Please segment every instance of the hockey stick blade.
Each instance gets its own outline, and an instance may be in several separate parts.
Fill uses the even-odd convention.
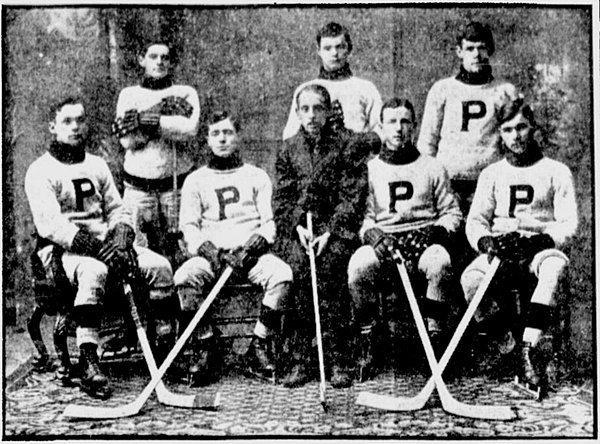
[[[389,395],[378,395],[367,392],[360,393],[356,403],[375,408],[396,411],[405,411],[418,410],[423,408],[432,394],[435,387],[434,379],[431,377],[421,391],[413,397],[396,397]],[[486,292],[496,272],[500,262],[496,259],[492,263],[490,268],[462,317],[443,355],[438,364],[440,374],[442,374],[450,360],[471,320],[478,306]]]
[[[487,406],[471,405],[463,403],[453,398],[442,378],[439,364],[436,360],[434,351],[415,295],[404,262],[399,255],[400,260],[396,263],[414,319],[423,345],[434,383],[438,391],[443,409],[450,413],[461,416],[479,419],[506,420],[512,420],[517,418],[515,410],[509,406]],[[495,257],[492,267],[493,272],[499,265],[499,260]]]
[[[68,405],[63,412],[63,416],[67,418],[80,419],[114,419],[137,415],[163,377],[167,370],[183,347],[206,312],[216,297],[231,275],[233,270],[231,267],[227,267],[199,309],[177,341],[173,348],[169,353],[157,371],[152,377],[151,380],[135,400],[125,405],[113,407]]]
[[[162,380],[161,380],[155,388],[158,400],[163,404],[176,407],[189,408],[196,408],[215,409],[218,407],[219,393],[216,398],[202,394],[190,395],[174,393],[167,389]],[[158,370],[154,356],[144,328],[139,315],[131,286],[128,282],[124,282],[123,287],[124,293],[130,308],[130,313],[134,322],[139,341],[141,345],[145,360],[151,375],[154,376]]]

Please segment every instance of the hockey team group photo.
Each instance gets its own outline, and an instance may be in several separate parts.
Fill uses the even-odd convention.
[[[563,438],[597,438],[593,137],[598,5],[592,0],[569,6],[513,4],[479,7],[455,4],[301,5],[59,7],[3,6],[3,222],[4,439],[228,437]]]

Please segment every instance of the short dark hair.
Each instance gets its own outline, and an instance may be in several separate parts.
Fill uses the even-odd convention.
[[[348,29],[343,26],[339,24],[334,22],[330,22],[321,28],[318,32],[316,38],[317,43],[320,48],[321,39],[324,37],[335,37],[343,35],[347,44],[349,53],[352,51],[352,43],[350,35]]]
[[[175,48],[167,39],[161,38],[147,38],[141,42],[137,50],[137,55],[141,57],[145,56],[149,48],[154,45],[162,45],[166,46],[169,50],[169,56],[172,63],[176,64],[178,60],[178,56],[177,52]]]
[[[230,119],[236,132],[240,131],[241,127],[239,118],[231,113],[225,110],[214,110],[209,116],[207,120],[206,127],[206,132],[208,132],[209,126],[215,124],[224,120]]]
[[[331,97],[327,89],[323,86],[319,84],[311,83],[301,88],[296,97],[296,106],[299,107],[299,99],[301,94],[306,91],[310,91],[315,93],[321,96],[324,100],[327,109],[331,109]]]
[[[498,112],[498,124],[501,125],[510,120],[520,113],[528,120],[532,127],[537,127],[535,120],[533,111],[530,105],[526,104],[523,97],[520,96],[516,99],[510,101],[501,107]]]
[[[380,121],[383,122],[383,110],[390,108],[397,108],[402,107],[407,109],[411,112],[413,123],[416,123],[416,116],[413,105],[408,99],[395,97],[390,99],[383,103],[380,114]]]
[[[69,105],[73,105],[80,104],[85,108],[85,104],[82,98],[78,96],[69,96],[60,99],[52,104],[49,109],[48,116],[48,122],[55,120],[57,114],[64,106]]]
[[[474,42],[484,42],[488,50],[489,55],[492,56],[495,51],[495,44],[491,29],[489,25],[474,21],[466,24],[461,27],[457,36],[456,42],[457,46],[462,47],[462,41],[466,40]]]

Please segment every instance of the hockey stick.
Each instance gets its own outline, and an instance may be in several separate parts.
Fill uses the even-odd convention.
[[[435,385],[433,377],[431,377],[421,391],[415,397],[395,397],[387,395],[382,395],[365,392],[361,392],[357,399],[357,404],[374,408],[397,411],[407,411],[418,410],[423,408],[433,392]],[[494,276],[499,265],[499,261],[495,260],[486,274],[457,327],[438,365],[441,373],[444,371],[469,324],[478,306],[486,292]]]
[[[418,395],[414,397],[395,397],[364,392],[360,394],[357,400],[357,404],[387,410],[404,411],[417,410],[423,408],[437,384],[438,392],[444,408],[451,413],[459,415],[484,419],[502,419],[507,420],[516,418],[515,412],[508,406],[473,406],[461,403],[455,400],[449,392],[443,381],[441,376],[473,316],[496,272],[500,263],[498,259],[494,258],[489,269],[464,314],[449,344],[440,361],[435,365],[431,366],[433,375]],[[398,266],[403,282],[407,280],[406,291],[410,301],[409,291],[412,296],[413,301],[416,302],[405,267]],[[425,348],[425,342],[429,343],[431,353],[435,364],[433,352],[420,312],[417,312],[419,319],[427,340],[423,342]],[[419,323],[415,315],[415,320],[419,329]],[[423,331],[419,331],[420,336]]]
[[[312,245],[309,245],[308,252],[311,271],[311,279],[316,331],[317,346],[318,354],[320,379],[319,390],[319,399],[324,411],[327,411],[327,407],[325,395],[326,386],[326,382],[324,364],[324,357],[322,337],[319,304],[316,269],[316,263],[314,250]],[[312,215],[309,211],[307,214],[307,229],[311,236],[311,242],[312,240],[313,231],[312,222]]]
[[[218,392],[215,398],[201,395],[202,394],[190,395],[180,394],[169,391],[161,380],[156,386],[155,390],[158,400],[163,404],[176,407],[195,408],[218,408],[220,394]],[[157,373],[158,369],[152,350],[138,312],[130,283],[126,281],[123,284],[123,289],[129,305],[131,315],[136,327],[139,342],[140,342],[146,363],[152,377]]]
[[[69,418],[92,419],[114,419],[137,415],[163,377],[167,370],[183,347],[204,315],[207,311],[214,300],[233,272],[232,268],[228,266],[224,271],[205,300],[202,304],[193,318],[161,365],[157,372],[152,375],[151,380],[135,400],[127,404],[121,406],[113,407],[70,405],[65,408],[63,415]]]

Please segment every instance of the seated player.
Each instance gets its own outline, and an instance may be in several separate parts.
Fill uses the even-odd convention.
[[[97,351],[99,340],[98,330],[103,313],[102,304],[111,302],[106,290],[107,277],[122,279],[138,272],[137,266],[149,293],[150,306],[165,305],[173,293],[172,269],[167,259],[143,247],[133,247],[135,236],[131,216],[124,206],[106,162],[97,156],[86,153],[87,143],[87,127],[84,103],[78,98],[67,98],[52,108],[49,121],[49,131],[54,137],[46,152],[31,164],[25,178],[25,188],[38,236],[37,255],[48,274],[62,274],[76,290],[72,313],[76,323],[76,338],[80,353],[79,361],[82,371],[81,388],[93,396],[106,397],[110,392],[108,381],[99,368]],[[154,309],[154,313],[163,313],[163,309]],[[163,335],[169,333],[157,328]]]
[[[232,266],[239,276],[263,287],[264,291],[260,315],[248,353],[250,372],[271,379],[275,376],[273,349],[273,336],[279,332],[282,305],[285,301],[292,278],[292,271],[286,263],[269,252],[271,245],[274,241],[276,232],[271,205],[272,185],[266,171],[242,161],[239,139],[239,120],[225,112],[214,112],[209,120],[206,138],[210,150],[208,164],[191,173],[184,183],[182,190],[182,204],[180,214],[180,225],[190,258],[175,272],[175,282],[182,310],[182,329],[186,326],[226,265]],[[216,379],[215,335],[209,316],[201,321],[192,344],[194,357],[189,370],[190,381],[193,386],[206,385]]]
[[[481,328],[497,334],[500,353],[508,353],[513,349],[516,341],[501,308],[504,303],[503,298],[511,287],[528,279],[535,280],[535,288],[522,309],[524,316],[524,332],[519,340],[522,363],[520,375],[527,386],[539,387],[543,377],[532,363],[531,352],[538,344],[543,333],[550,324],[556,301],[556,294],[558,283],[568,264],[568,258],[560,249],[576,231],[578,219],[572,174],[567,166],[544,156],[541,148],[534,138],[536,126],[531,108],[520,99],[500,110],[500,131],[505,157],[484,169],[478,181],[473,203],[467,218],[466,233],[471,245],[481,253],[463,272],[461,282],[467,301],[472,298],[489,266],[489,257],[496,256],[502,260],[495,280],[499,284],[494,298],[484,298],[475,316]]]
[[[360,328],[359,339],[361,354],[359,361],[360,378],[364,380],[376,369],[378,360],[373,351],[374,329],[379,311],[379,293],[383,288],[381,282],[389,279],[396,290],[400,284],[398,272],[392,260],[390,249],[399,249],[410,272],[425,277],[427,281],[425,313],[429,332],[436,334],[442,327],[440,321],[445,312],[445,294],[452,263],[447,247],[462,218],[457,201],[451,190],[447,172],[438,160],[420,154],[413,144],[413,134],[416,124],[413,105],[407,100],[394,98],[384,103],[381,114],[383,144],[379,155],[368,162],[369,191],[366,214],[360,232],[364,245],[353,254],[348,267],[348,283],[353,302],[355,321]]]

